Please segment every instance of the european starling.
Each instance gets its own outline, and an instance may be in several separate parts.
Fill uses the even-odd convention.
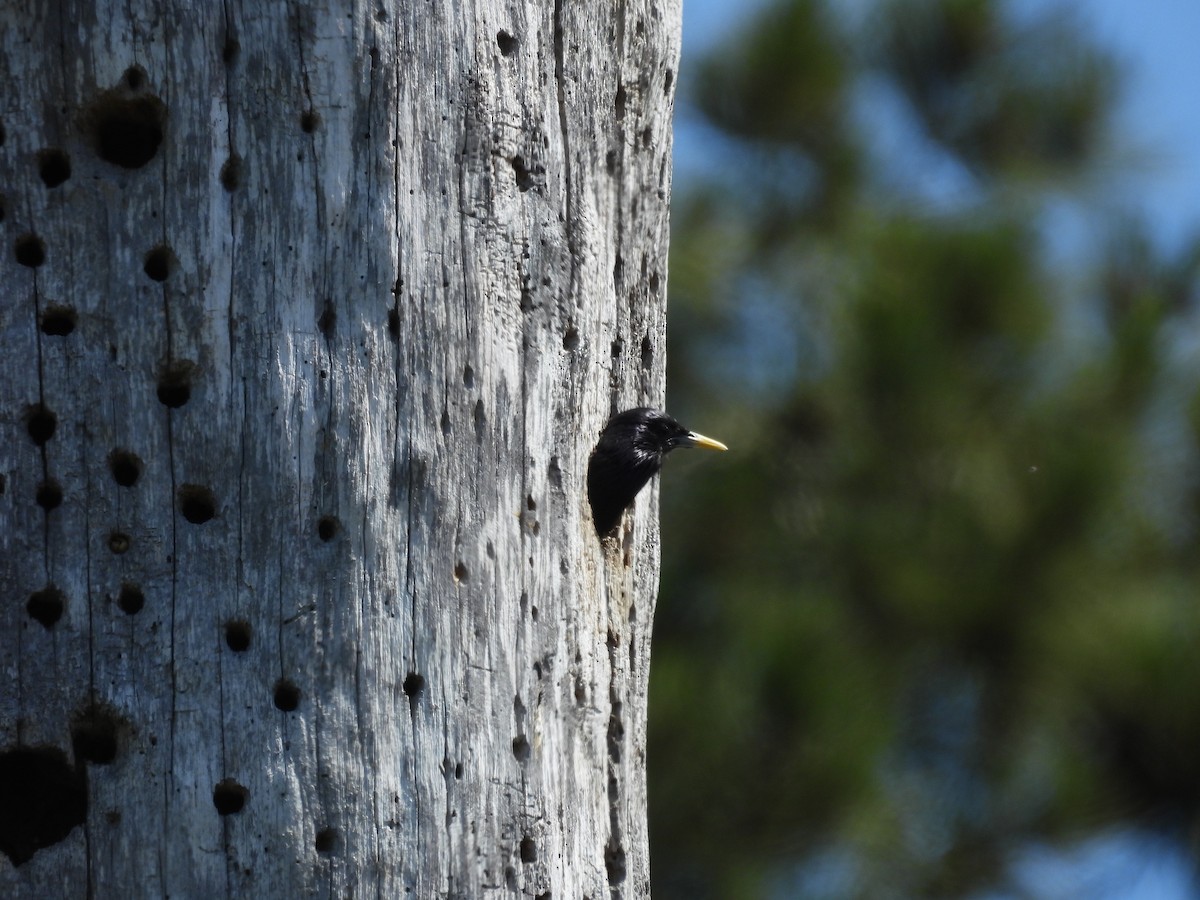
[[[588,470],[588,495],[597,532],[602,538],[616,527],[624,510],[649,480],[661,469],[666,454],[677,448],[702,447],[715,450],[728,450],[724,444],[689,430],[662,411],[641,407],[620,412],[608,421],[590,458]]]

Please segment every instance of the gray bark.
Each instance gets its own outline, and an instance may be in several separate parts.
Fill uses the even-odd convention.
[[[679,38],[679,1],[286,3],[269,0],[0,3],[0,343],[0,842],[0,897],[647,897],[644,715],[658,555],[656,494],[648,488],[615,541],[596,539],[584,490],[587,455],[613,410],[662,400],[671,113]]]

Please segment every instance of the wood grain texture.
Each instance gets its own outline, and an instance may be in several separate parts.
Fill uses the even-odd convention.
[[[584,493],[587,456],[605,419],[618,408],[662,403],[671,116],[679,41],[680,0],[437,3],[65,2],[0,7],[0,150],[0,245],[0,769],[17,748],[58,748],[63,779],[86,778],[85,821],[17,867],[0,855],[0,895],[7,897],[648,897],[644,707],[658,563],[657,495],[647,489],[615,542],[597,542]],[[37,812],[11,803],[0,823],[34,834]],[[50,796],[48,785],[21,769],[29,796]]]

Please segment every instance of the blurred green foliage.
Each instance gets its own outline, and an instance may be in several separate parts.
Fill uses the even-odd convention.
[[[1139,226],[1115,219],[1095,229],[1112,237],[1071,272],[1051,267],[1046,212],[1066,194],[1084,210],[1104,165],[1119,71],[1066,18],[1017,19],[1004,3],[981,0],[881,0],[855,22],[818,0],[779,0],[697,67],[690,100],[728,139],[727,166],[676,204],[671,266],[671,410],[684,421],[729,443],[733,452],[702,467],[674,458],[664,474],[664,560],[651,677],[650,770],[654,896],[693,899],[792,896],[778,886],[807,864],[842,859],[846,897],[946,897],[1006,886],[1014,853],[1036,842],[1066,845],[1118,824],[1152,827],[1200,854],[1200,570],[1196,558],[1200,391],[1177,349],[1193,315],[1198,252],[1163,257]],[[922,146],[918,163],[881,152],[867,84],[898,100]],[[951,166],[968,184],[950,202],[929,197],[927,171]]]

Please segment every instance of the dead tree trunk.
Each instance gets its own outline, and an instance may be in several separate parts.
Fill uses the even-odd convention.
[[[0,895],[7,897],[643,897],[649,894],[644,777],[645,697],[658,558],[655,494],[647,490],[619,540],[602,547],[591,526],[584,487],[587,454],[612,410],[662,399],[670,128],[680,2],[289,2],[69,1],[0,6],[0,587]]]

